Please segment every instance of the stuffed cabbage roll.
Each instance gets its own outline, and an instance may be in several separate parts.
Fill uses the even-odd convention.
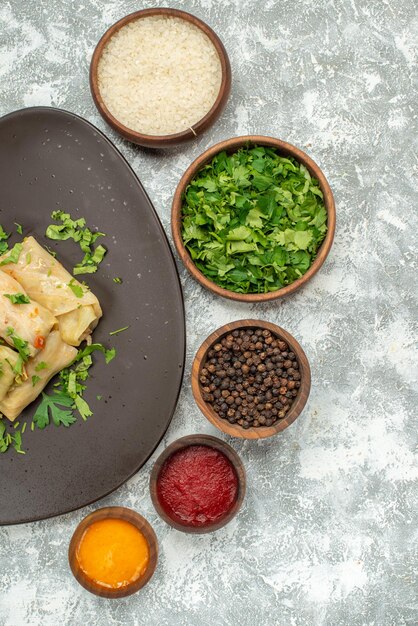
[[[27,237],[22,243],[22,249],[16,263],[9,263],[3,266],[3,271],[14,277],[23,287],[29,296],[49,310],[58,320],[58,324],[62,339],[71,345],[78,346],[93,330],[102,314],[101,308],[97,298],[88,288],[80,283],[50,254],[32,237]],[[0,260],[4,260],[8,256],[7,252]]]
[[[28,297],[24,289],[14,278],[3,271],[0,271],[0,337],[12,346],[15,346],[16,337],[22,339],[28,343],[29,356],[34,356],[44,345],[45,341],[53,326],[57,324],[57,320],[50,311]]]
[[[13,385],[0,403],[0,412],[4,414],[10,421],[14,421],[24,408],[37,398],[52,377],[61,370],[69,365],[73,360],[77,353],[77,349],[65,343],[61,337],[59,331],[52,331],[46,341],[44,349],[26,363],[27,379],[20,384]],[[37,367],[42,361],[46,367],[37,370]]]
[[[16,373],[14,369],[19,359],[18,353],[6,346],[0,346],[0,401],[3,399],[15,381]]]

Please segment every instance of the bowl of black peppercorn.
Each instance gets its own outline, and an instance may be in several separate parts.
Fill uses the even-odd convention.
[[[246,319],[233,322],[220,327],[205,340],[196,354],[192,368],[192,389],[195,401],[206,418],[220,430],[232,436],[250,439],[266,438],[283,431],[301,414],[310,393],[311,381],[310,365],[302,348],[292,335],[277,325],[266,321]]]

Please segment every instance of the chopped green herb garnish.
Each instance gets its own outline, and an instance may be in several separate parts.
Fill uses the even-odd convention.
[[[20,337],[16,335],[13,328],[8,327],[6,332],[9,337],[11,337],[14,346],[18,352],[23,362],[27,362],[30,356],[30,350],[29,352],[28,342],[24,340]]]
[[[0,262],[0,266],[3,266],[12,263],[17,263],[18,261],[23,247],[21,243],[16,243],[10,251],[10,254],[4,259]]]
[[[130,326],[126,326],[111,332],[109,332],[109,335],[115,335],[124,331],[128,329],[129,327]]]
[[[95,249],[91,258],[93,264],[99,265],[102,261],[107,251],[107,250],[103,245],[99,244]]]
[[[99,351],[104,354],[106,363],[110,362],[115,356],[116,352],[114,348],[106,349],[102,344],[96,343],[87,346],[79,350],[72,364],[59,373],[59,382],[55,383],[56,390],[50,394],[42,393],[42,398],[37,408],[30,427],[32,432],[36,427],[43,429],[52,422],[57,426],[61,425],[68,427],[77,420],[73,411],[77,410],[83,420],[91,416],[92,412],[86,400],[82,397],[86,387],[85,383],[89,375],[89,368],[93,365],[92,352]],[[13,435],[6,433],[6,428],[0,417],[0,453],[6,452],[11,446],[19,453],[25,453],[22,449],[22,435],[27,427],[25,422],[20,432],[16,430]],[[14,334],[14,329],[10,327],[6,330],[8,336],[20,343],[21,339]],[[35,368],[35,372],[48,368],[47,362],[42,361]],[[36,385],[40,378],[36,375],[32,375],[32,385]],[[25,347],[21,345],[19,349],[25,353]],[[23,365],[23,360],[19,353],[21,368]],[[15,429],[19,428],[19,421],[14,424]]]
[[[105,351],[105,361],[107,365],[111,360],[112,360],[115,358],[116,354],[116,350],[117,349],[113,348]]]
[[[77,420],[73,412],[76,408],[84,421],[91,416],[92,412],[88,404],[82,396],[86,388],[85,382],[89,375],[89,369],[93,363],[91,354],[97,350],[104,354],[106,363],[113,359],[116,352],[114,348],[106,349],[102,344],[96,343],[79,350],[72,364],[59,373],[59,382],[54,384],[57,388],[51,395],[42,394],[42,400],[35,414],[33,421],[39,428],[44,429],[50,422],[50,414],[53,422],[57,425],[61,424],[68,426]],[[44,368],[41,361],[35,370]],[[60,405],[68,408],[66,410],[60,409]]]
[[[6,233],[1,225],[0,226],[0,255],[4,254],[8,249],[8,245],[7,241],[10,236],[10,234]]]
[[[81,249],[85,253],[82,261],[75,266],[73,270],[74,275],[96,272],[107,251],[105,247],[100,244],[94,248],[95,241],[100,237],[105,236],[105,234],[97,231],[91,231],[86,225],[85,219],[81,218],[76,220],[72,219],[71,215],[62,211],[54,211],[51,215],[52,219],[62,223],[49,225],[46,231],[46,236],[54,240],[63,240],[72,239],[79,244]]]
[[[35,371],[37,371],[37,372],[45,369],[48,368],[48,364],[46,362],[42,361],[40,361],[35,367]]]
[[[20,454],[25,454],[21,447],[22,445],[22,441],[21,432],[19,431],[18,430],[12,438],[13,442],[12,444],[16,452]]]
[[[7,358],[5,360],[9,365],[13,371],[16,375],[16,381],[19,382],[19,377],[21,377],[23,373],[23,369],[24,365],[28,360],[30,356],[30,351],[28,346],[28,342],[24,340],[20,337],[15,334],[13,327],[8,327],[6,331],[7,336],[11,337],[14,346],[19,354],[15,366],[13,366]]]
[[[50,414],[53,422],[57,427],[61,424],[67,427],[76,421],[76,419],[71,409],[74,400],[66,394],[61,392],[55,392],[54,394],[48,395],[42,392],[42,400],[38,407],[33,418],[33,421],[39,429],[44,429],[50,422]],[[61,409],[59,406],[67,407],[67,409]]]
[[[102,344],[96,343],[87,346],[83,349],[79,350],[78,355],[77,353],[76,361],[79,361],[85,357],[96,351],[102,352],[105,356],[105,360],[106,364],[110,362],[116,355],[116,348],[106,349]]]
[[[31,263],[31,255],[32,254],[28,253],[26,255],[26,263],[27,265]]]
[[[45,245],[44,246],[46,250],[47,250],[49,254],[55,258],[57,254],[57,252],[51,249],[49,246]],[[50,268],[50,273],[52,270],[52,268]]]
[[[2,453],[6,452],[9,446],[8,440],[8,436],[6,433],[6,427],[2,419],[0,419],[0,453]]]
[[[20,377],[23,375],[24,359],[19,355],[15,365],[16,366],[12,367],[13,370],[16,375],[16,377]]]
[[[20,431],[15,431],[13,435],[6,433],[6,427],[1,418],[0,419],[0,453],[5,453],[11,445],[15,449],[16,453],[25,454],[21,447],[22,445],[22,439]],[[13,425],[15,429],[19,426],[18,422]],[[23,427],[22,432],[25,431]]]
[[[195,177],[187,187],[183,198],[182,215],[182,239],[196,267],[208,278],[223,288],[240,293],[264,293],[277,290],[301,277],[310,267],[325,236],[327,229],[327,213],[318,181],[312,177],[306,167],[292,158],[281,157],[274,149],[261,146],[248,146],[229,155],[225,152],[218,153]]]
[[[73,292],[76,297],[79,298],[83,297],[84,293],[82,287],[78,284],[76,283],[74,279],[70,279],[72,280],[68,283],[68,286]]]
[[[75,400],[75,405],[81,416],[84,421],[93,414],[88,404],[80,395],[76,395]]]
[[[30,301],[29,297],[24,294],[19,292],[20,293],[10,294],[3,294],[4,296],[5,297],[9,299],[13,304],[21,304],[30,303]]]
[[[122,278],[118,277],[114,277],[116,278],[113,278],[113,282],[115,282],[117,284],[122,284],[123,281]]]
[[[95,273],[98,269],[96,265],[89,265],[77,264],[73,269],[73,274],[76,275],[84,274],[89,273]]]
[[[16,232],[19,234],[23,234],[23,228],[21,224],[14,222],[14,223],[16,227]]]
[[[100,400],[102,399],[102,395],[98,395],[96,396],[97,400],[101,401]]]

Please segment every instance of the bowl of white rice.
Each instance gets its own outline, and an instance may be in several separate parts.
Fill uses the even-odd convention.
[[[220,39],[210,27],[198,18],[186,12],[169,8],[153,8],[139,11],[126,16],[109,28],[100,40],[94,51],[90,68],[90,83],[93,99],[100,113],[107,123],[129,141],[146,147],[163,148],[172,146],[194,139],[210,127],[219,117],[226,104],[231,89],[231,69],[227,53]]]

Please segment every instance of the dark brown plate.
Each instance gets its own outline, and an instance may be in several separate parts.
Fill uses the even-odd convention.
[[[105,136],[93,126],[78,116],[58,109],[40,107],[17,111],[0,119],[0,222],[7,231],[15,232],[14,221],[24,225],[24,235],[33,234],[39,241],[58,251],[60,261],[69,269],[80,259],[80,250],[74,242],[52,242],[43,237],[53,209],[62,209],[86,219],[89,227],[97,227],[108,235],[102,241],[108,248],[108,254],[96,274],[83,276],[102,304],[104,316],[94,334],[94,340],[117,348],[117,357],[107,367],[100,355],[96,358],[85,396],[95,414],[85,423],[81,420],[67,429],[51,425],[44,430],[31,432],[29,424],[23,438],[24,455],[18,455],[12,450],[0,455],[0,525],[38,520],[68,512],[93,502],[113,491],[139,470],[157,446],[169,424],[175,408],[183,376],[185,348],[184,308],[181,287],[172,254],[162,227],[147,195],[129,165]],[[36,406],[36,401],[17,419],[30,422]],[[115,336],[109,336],[109,332],[128,325],[130,329]],[[115,284],[112,279],[120,276],[124,284]]]

